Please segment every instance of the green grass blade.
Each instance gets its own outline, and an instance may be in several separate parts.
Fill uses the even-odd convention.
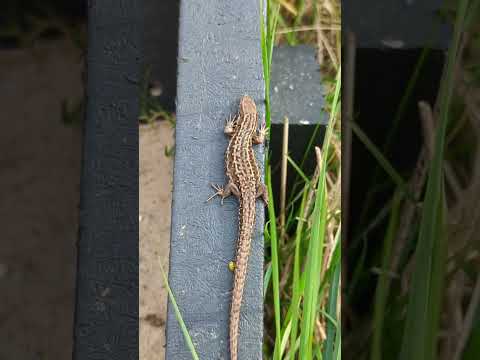
[[[382,342],[382,337],[384,329],[384,319],[388,296],[389,293],[391,276],[389,272],[389,268],[391,263],[392,249],[393,240],[397,233],[401,200],[402,196],[400,191],[395,191],[391,213],[385,238],[383,242],[383,251],[381,269],[382,270],[379,276],[375,297],[373,323],[373,332],[372,347],[370,359],[373,360],[382,360],[382,350],[381,346]]]
[[[324,346],[323,357],[324,360],[335,360],[335,349],[334,342],[337,337],[338,332],[337,305],[340,281],[341,267],[341,263],[339,260],[334,267],[333,275],[330,282],[330,288],[326,313],[328,319],[332,319],[327,324],[327,334],[326,341]],[[340,248],[340,241],[341,228],[339,227],[336,237],[336,245],[339,250]]]
[[[355,134],[381,166],[384,170],[390,177],[395,184],[403,189],[407,189],[405,181],[402,177],[394,168],[381,152],[375,145],[360,128],[356,123],[352,121],[351,124],[352,129]]]
[[[268,51],[269,59],[268,57],[269,65],[269,69],[271,69],[272,59],[273,53],[273,49],[275,42],[275,37],[279,14],[280,9],[280,5],[275,3],[274,7],[269,14],[271,14],[269,17],[270,22],[269,20],[270,27],[268,30],[268,35],[269,35],[267,39],[269,48],[268,47]]]
[[[271,171],[268,151],[265,152],[265,181],[268,192],[269,203],[268,208],[269,224],[269,231],[271,254],[271,267],[272,293],[274,304],[275,327],[276,331],[273,360],[279,360],[280,348],[281,331],[280,306],[279,273],[279,258],[276,220],[271,180]],[[271,129],[270,87],[270,75],[273,47],[275,40],[275,31],[278,21],[279,7],[278,3],[273,5],[271,0],[260,0],[260,18],[262,59],[263,64],[265,87],[265,119],[267,128]],[[263,285],[268,287],[268,281]],[[266,4],[266,9],[263,5]]]
[[[413,91],[430,52],[430,48],[424,47],[417,61],[413,73],[408,82],[407,87],[402,97],[399,105],[396,111],[392,126],[387,135],[385,143],[383,144],[382,151],[383,154],[388,154],[393,140],[399,126],[404,118],[407,109],[413,96]],[[367,215],[374,198],[375,191],[372,190],[368,192],[361,212],[359,224],[362,225]],[[376,165],[370,182],[374,184],[378,182],[380,168]]]
[[[424,66],[425,65],[431,50],[426,46],[422,51],[416,64],[412,75],[408,82],[407,87],[396,112],[394,119],[387,135],[385,143],[383,147],[383,153],[387,155],[390,151],[394,137],[397,132],[402,120],[405,116],[406,112],[411,101],[414,93],[414,88],[417,83]]]
[[[295,18],[294,22],[294,26],[297,27],[301,24],[302,20],[305,10],[305,0],[299,0],[298,3],[298,12]]]
[[[292,352],[296,353],[298,351],[300,344],[300,338],[297,338],[293,346],[290,345],[290,348],[288,353],[287,353],[285,358],[288,359],[294,359],[294,355],[293,357]]]
[[[439,102],[440,121],[435,136],[435,149],[432,162],[429,170],[427,186],[420,227],[420,232],[415,255],[414,276],[409,290],[409,300],[401,354],[401,360],[433,360],[436,356],[436,350],[438,326],[441,301],[441,290],[444,278],[445,265],[446,241],[444,233],[445,200],[444,196],[443,165],[445,150],[445,140],[452,94],[455,64],[468,4],[468,0],[459,0],[453,40],[448,52],[448,58],[440,91]]]
[[[267,265],[267,266],[264,277],[264,283],[263,288],[264,300],[267,295],[269,284],[271,279],[272,271],[272,267],[271,263]]]
[[[477,308],[476,313],[473,319],[472,329],[470,332],[469,338],[461,357],[462,360],[476,360],[480,351],[480,309],[477,303]]]
[[[321,272],[325,232],[326,228],[326,215],[327,210],[326,201],[326,195],[325,168],[322,169],[318,181],[313,218],[312,232],[307,253],[308,258],[305,270],[306,276],[305,282],[309,285],[305,289],[304,303],[303,306],[304,313],[301,330],[299,355],[301,359],[309,360],[312,359],[312,343],[314,327],[314,323],[316,316],[316,309],[318,300],[319,280],[319,275]]]
[[[336,335],[335,342],[334,360],[340,360],[341,358],[341,328],[340,326]]]
[[[173,293],[169,285],[168,279],[163,268],[162,264],[160,264],[160,267],[164,281],[166,287],[168,292],[169,298],[174,309],[175,314],[176,318],[179,323],[181,329],[185,340],[189,349],[194,360],[200,360],[197,354],[192,340],[190,336],[187,328],[184,322],[180,311],[176,301]]]
[[[286,39],[289,46],[294,46],[296,43],[296,33],[294,32],[289,31],[284,33]],[[279,18],[278,21],[280,25],[284,28],[288,28],[288,24],[287,23],[281,14],[279,14]]]
[[[341,66],[337,73],[337,75],[335,87],[334,98],[331,111],[329,116],[329,120],[327,128],[323,145],[323,164],[326,168],[327,161],[327,157],[329,152],[331,140],[333,136],[333,131],[335,127],[335,123],[338,111],[340,108],[341,78]]]
[[[267,37],[267,32],[266,21],[265,17],[269,15],[265,13],[264,4],[266,0],[259,0],[260,10],[260,30],[261,40],[262,60],[264,77],[265,87],[265,113],[266,125],[269,130],[271,126],[270,117],[269,89],[270,81],[270,65],[268,61],[269,55],[268,56]],[[270,137],[270,132],[268,132],[267,136]],[[267,4],[267,11],[268,9],[268,2]]]
[[[307,186],[305,186],[305,190],[302,197],[302,202],[300,208],[299,221],[298,219],[295,240],[295,248],[293,270],[292,296],[291,313],[292,314],[290,344],[295,344],[297,337],[297,333],[299,320],[299,311],[301,296],[303,295],[300,284],[300,266],[301,258],[300,260],[301,252],[300,254],[302,236],[303,232],[305,211],[307,192],[306,190]],[[295,349],[291,349],[288,355],[287,359],[294,359],[296,351]]]
[[[291,321],[289,321],[288,320],[287,325],[283,333],[280,346],[279,358],[282,359],[287,345],[291,329]]]
[[[326,273],[323,280],[322,280],[319,293],[322,294],[326,286],[332,282],[332,279],[337,266],[341,266],[341,244],[340,240],[341,232],[337,232],[335,239],[334,251],[333,252],[330,265],[326,272]],[[340,225],[339,225],[339,231],[340,229]]]
[[[306,176],[302,170],[289,155],[287,158],[288,161],[307,185],[310,185],[310,181],[307,176]]]
[[[323,257],[323,250],[326,231],[327,216],[326,179],[327,160],[337,113],[340,103],[339,99],[341,86],[341,68],[337,74],[336,85],[333,104],[323,146],[322,156],[316,194],[313,216],[313,222],[308,250],[307,251],[308,260],[305,269],[305,281],[308,285],[305,289],[304,301],[303,306],[304,314],[301,328],[299,354],[301,360],[310,360],[312,357],[312,348],[313,330],[316,313],[320,283],[319,275],[321,272]]]
[[[272,5],[272,0],[259,0],[260,6],[260,23],[262,58],[264,76],[265,86],[265,115],[266,125],[270,130],[271,124],[270,90],[270,77],[273,48],[275,41],[275,33],[278,20],[280,6],[277,4]],[[265,10],[264,3],[266,3],[266,13]]]
[[[276,335],[275,342],[274,359],[280,359],[279,355],[280,351],[281,328],[280,309],[279,273],[278,243],[276,222],[273,220],[276,219],[275,212],[273,195],[271,181],[271,170],[268,162],[267,164],[265,178],[267,186],[269,203],[268,204],[268,209],[269,219],[273,219],[269,223],[270,226],[271,252],[272,282],[274,306]]]

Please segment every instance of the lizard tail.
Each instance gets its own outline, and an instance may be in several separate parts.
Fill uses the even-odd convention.
[[[231,360],[237,360],[238,350],[240,311],[246,278],[249,254],[252,237],[253,229],[255,222],[255,197],[242,199],[240,206],[240,218],[237,248],[233,286],[232,299],[230,315],[230,327],[229,332]]]

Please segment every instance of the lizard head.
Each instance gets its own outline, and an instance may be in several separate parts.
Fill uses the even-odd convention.
[[[250,96],[246,95],[245,95],[241,98],[239,107],[240,111],[240,115],[255,114],[257,113],[256,106],[254,101]]]

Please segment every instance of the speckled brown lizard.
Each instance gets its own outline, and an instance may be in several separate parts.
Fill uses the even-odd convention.
[[[260,144],[264,142],[267,130],[264,124],[257,132],[258,116],[254,100],[246,95],[241,98],[238,113],[234,118],[227,121],[224,131],[226,135],[231,136],[225,155],[225,165],[228,182],[224,188],[217,185],[211,184],[217,192],[207,200],[219,195],[223,204],[223,199],[232,194],[239,199],[239,225],[232,297],[229,335],[231,360],[237,360],[238,348],[240,311],[246,278],[248,260],[253,230],[255,223],[255,205],[257,197],[261,197],[266,205],[267,201],[267,193],[266,188],[261,179],[259,168],[256,161],[252,146],[254,144]]]

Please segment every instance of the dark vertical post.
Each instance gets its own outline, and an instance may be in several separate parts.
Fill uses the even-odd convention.
[[[234,259],[238,225],[238,204],[235,198],[228,198],[221,207],[218,198],[206,204],[206,200],[212,193],[210,182],[221,184],[225,182],[224,167],[224,154],[227,144],[223,129],[226,118],[237,111],[240,97],[246,93],[256,100],[261,120],[264,115],[264,85],[261,52],[260,27],[260,8],[258,0],[234,1],[202,0],[181,1],[180,14],[178,69],[176,143],[169,280],[184,320],[201,359],[227,359],[229,353],[228,330],[232,283],[232,274],[227,264]],[[262,234],[264,219],[263,204],[257,202],[257,219],[248,267],[247,281],[241,312],[239,350],[239,359],[262,359],[263,313],[262,293],[263,267],[263,239]],[[170,360],[192,359],[172,308],[169,303],[167,323],[167,341],[166,358]],[[256,147],[258,161],[263,168],[263,147]]]
[[[88,6],[88,55],[87,104],[81,196],[80,237],[78,244],[78,259],[74,347],[73,359],[138,359],[138,122],[142,51],[141,46],[141,2],[134,0],[91,0]]]
[[[322,83],[322,76],[316,56],[316,48],[307,45],[287,46],[283,45],[274,48],[272,58],[271,75],[270,79],[271,127],[270,145],[272,170],[272,185],[275,204],[278,212],[280,203],[279,198],[281,181],[280,170],[275,164],[280,164],[282,156],[283,132],[284,120],[286,116],[289,121],[289,138],[288,151],[289,155],[297,164],[301,164],[308,144],[318,125],[320,124],[312,144],[316,146],[321,146],[328,121],[328,114],[324,111],[325,103],[324,95],[326,91]],[[316,158],[312,146],[303,163],[303,170],[308,176],[312,175],[316,166]],[[297,172],[289,171],[287,177],[287,189],[292,189],[298,179]]]

